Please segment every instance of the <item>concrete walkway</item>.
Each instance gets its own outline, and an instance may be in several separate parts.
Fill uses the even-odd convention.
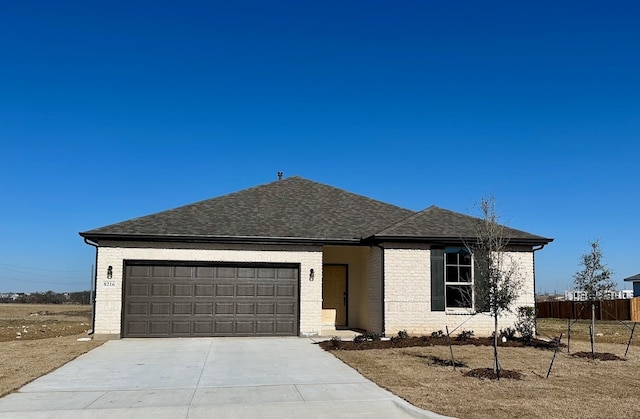
[[[4,419],[17,418],[305,418],[443,418],[438,415],[417,408],[376,385],[307,339],[301,338],[195,338],[191,339],[127,339],[110,341],[47,375],[0,399],[0,416]]]

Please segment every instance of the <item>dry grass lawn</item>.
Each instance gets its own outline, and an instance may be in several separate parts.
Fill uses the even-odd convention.
[[[0,396],[7,394],[74,359],[105,342],[100,340],[79,341],[76,339],[88,337],[86,332],[90,329],[91,306],[13,304],[0,304]]]
[[[503,347],[499,352],[502,368],[521,372],[523,380],[484,380],[462,376],[472,368],[485,368],[492,366],[492,347],[454,346],[455,360],[465,365],[454,370],[440,362],[451,359],[448,346],[418,347],[353,351],[331,351],[334,355],[373,381],[417,406],[445,415],[461,418],[623,418],[640,417],[640,336],[631,347],[625,361],[595,361],[571,356],[564,348],[558,353],[549,379],[545,379],[553,354],[551,350]],[[78,341],[90,327],[91,310],[89,306],[2,304],[0,308],[0,397],[49,372],[103,343],[94,339],[88,342]],[[614,322],[598,322],[595,332],[603,335],[596,338],[596,352],[608,352],[623,358],[629,335],[628,328]],[[589,350],[588,321],[581,321],[572,326],[571,353]],[[566,321],[541,318],[538,322],[539,335],[552,337],[564,332],[566,344]]]
[[[440,414],[462,418],[627,418],[640,417],[640,345],[634,343],[624,361],[600,361],[574,357],[563,348],[557,354],[550,377],[545,378],[554,354],[551,350],[505,347],[498,350],[502,368],[521,372],[523,380],[482,380],[462,375],[470,369],[492,367],[492,347],[453,346],[456,361],[466,365],[455,370],[450,366],[443,366],[437,360],[450,360],[449,346],[437,346],[353,351],[339,350],[331,353],[373,381],[417,406]],[[596,332],[611,329],[596,339],[596,352],[609,352],[623,358],[629,334],[624,326],[596,324]],[[572,332],[571,353],[590,350],[587,330],[586,337],[584,333]],[[555,335],[554,328],[561,328],[560,324],[564,324],[566,335],[566,321],[545,320],[539,322],[539,333]],[[623,341],[619,343],[603,343],[615,339]]]

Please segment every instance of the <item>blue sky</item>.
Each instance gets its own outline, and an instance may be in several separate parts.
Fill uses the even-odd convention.
[[[556,239],[536,255],[538,292],[566,289],[590,240],[599,239],[615,282],[640,272],[639,239],[640,83],[640,5],[633,1],[481,1],[329,1],[219,2],[209,1],[45,2],[31,1],[4,4],[0,16],[0,181],[0,291],[75,291],[89,288],[95,249],[84,244],[79,232],[274,181],[279,170],[414,210],[434,205],[473,215],[482,196],[495,195],[500,220],[509,226]]]

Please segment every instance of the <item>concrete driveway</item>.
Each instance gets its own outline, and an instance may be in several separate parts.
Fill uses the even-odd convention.
[[[11,418],[274,418],[443,418],[438,415],[417,408],[376,385],[320,348],[309,339],[299,338],[195,338],[191,339],[127,339],[110,341],[47,375],[0,399],[0,418]]]

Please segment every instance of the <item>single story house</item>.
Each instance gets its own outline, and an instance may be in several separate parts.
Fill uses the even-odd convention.
[[[624,281],[628,281],[632,282],[633,286],[633,296],[636,297],[640,297],[640,274],[637,274],[627,278],[624,278]]]
[[[405,330],[412,334],[425,334],[461,325],[479,335],[493,331],[492,319],[486,315],[471,316],[473,302],[460,297],[473,291],[473,257],[463,249],[463,240],[475,236],[477,218],[433,206],[416,212],[299,177],[290,177],[226,195],[80,233],[86,243],[96,247],[94,334],[118,337],[139,337],[329,335],[337,329],[357,329],[391,336]],[[517,305],[534,306],[535,273],[534,253],[553,240],[507,227],[509,254],[516,263],[525,282]],[[501,327],[513,326],[514,315],[499,319]]]

